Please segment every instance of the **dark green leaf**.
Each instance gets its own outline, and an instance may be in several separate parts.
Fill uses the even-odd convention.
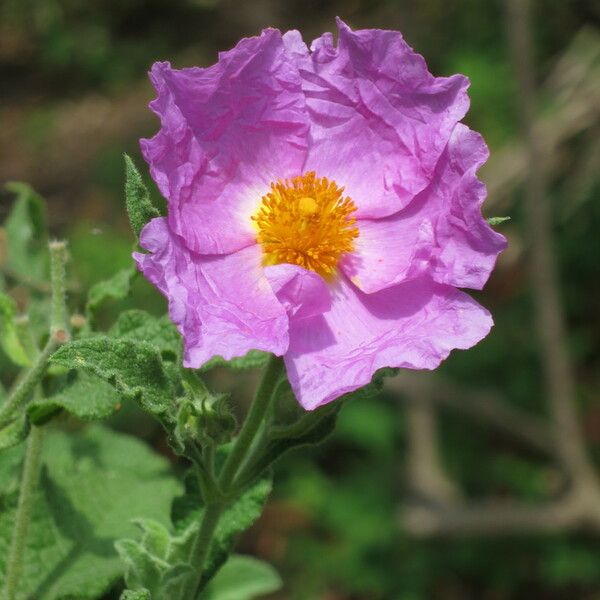
[[[88,420],[102,419],[109,416],[120,408],[120,399],[119,394],[111,384],[91,373],[84,371],[73,371],[67,376],[57,392],[45,398],[32,400],[27,408],[28,416],[33,423],[40,424],[45,422],[61,409],[81,419]]]
[[[137,238],[146,223],[152,219],[161,215],[158,210],[152,203],[148,191],[138,170],[129,156],[125,153],[124,157],[125,161],[126,181],[125,185],[126,205],[131,227]]]
[[[503,223],[507,221],[511,220],[511,217],[507,216],[503,217],[491,217],[486,219],[487,223],[491,226],[494,227]]]
[[[61,347],[51,358],[52,362],[71,369],[81,369],[92,373],[113,385],[124,398],[138,401],[144,409],[157,416],[164,414],[170,406],[174,397],[173,386],[165,370],[160,354],[155,347],[148,343],[125,339],[117,339],[105,337],[95,337],[73,341]]]
[[[257,350],[251,350],[244,356],[227,361],[218,355],[214,357],[204,365],[201,368],[202,371],[207,371],[215,367],[223,366],[231,369],[235,371],[240,370],[252,369],[265,367],[269,359],[270,355],[269,353]]]
[[[37,283],[43,282],[47,276],[49,256],[47,246],[48,241],[46,219],[46,210],[44,202],[41,198],[29,185],[19,182],[12,182],[6,185],[8,190],[16,194],[17,198],[9,215],[5,222],[5,226],[7,238],[7,267],[14,273],[18,274],[23,279],[30,279]]]
[[[119,580],[123,573],[123,567],[114,548],[115,540],[135,535],[134,517],[144,515],[159,522],[168,523],[168,508],[174,495],[180,491],[180,485],[168,472],[168,463],[139,441],[98,426],[91,426],[82,433],[47,432],[44,441],[44,466],[40,487],[36,496],[28,536],[22,578],[16,600],[92,600],[100,597]],[[0,504],[4,508],[0,522],[0,573],[4,572],[7,549],[10,539],[17,498],[16,488],[0,485]],[[19,466],[15,461],[18,448],[4,452],[2,462],[8,453],[12,478],[16,476]],[[2,475],[3,465],[0,474],[0,480],[6,480],[7,474]]]
[[[252,600],[260,596],[277,591],[282,587],[281,579],[273,567],[266,563],[250,556],[232,555],[211,581],[202,595],[200,600]]]
[[[132,279],[137,275],[137,269],[133,266],[118,271],[113,277],[106,280],[101,281],[92,286],[89,291],[86,306],[86,315],[89,321],[92,322],[96,311],[102,304],[108,300],[120,300],[126,298],[129,294]]]
[[[17,327],[15,323],[16,309],[14,302],[10,297],[4,294],[0,293],[0,344],[8,357],[17,365],[23,367],[27,367],[32,364],[25,349],[19,338]]]

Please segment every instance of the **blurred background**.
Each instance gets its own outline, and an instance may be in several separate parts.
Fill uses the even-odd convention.
[[[154,95],[145,75],[153,60],[169,59],[176,67],[214,63],[217,52],[268,26],[300,30],[307,41],[334,27],[337,14],[354,27],[399,28],[437,76],[462,72],[470,77],[472,106],[465,122],[485,136],[493,155],[481,173],[490,191],[485,216],[510,215],[512,220],[499,226],[510,242],[484,292],[473,295],[495,314],[494,332],[474,350],[454,353],[436,374],[403,374],[388,381],[380,396],[344,406],[336,433],[316,451],[297,451],[278,464],[274,494],[262,519],[241,541],[242,549],[274,562],[287,584],[279,599],[308,600],[600,600],[600,385],[600,3],[596,0],[537,0],[528,25],[516,0],[88,0],[0,0],[0,181],[28,181],[47,199],[52,232],[70,241],[73,307],[80,309],[86,288],[129,264],[132,242],[123,207],[123,152],[128,152],[142,168],[137,139],[153,135],[159,124],[145,106]],[[159,452],[169,453],[160,430],[129,406],[110,425],[147,439]],[[131,298],[106,309],[107,324],[124,305],[164,312],[163,300],[140,279]],[[235,391],[236,403],[243,407],[254,372],[235,380],[226,370],[215,370],[211,385]],[[6,216],[13,197],[6,191],[0,197],[0,221]]]

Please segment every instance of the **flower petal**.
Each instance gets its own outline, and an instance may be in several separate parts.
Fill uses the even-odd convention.
[[[467,349],[487,335],[492,325],[491,315],[465,293],[425,278],[410,281],[374,294],[363,294],[342,277],[333,291],[332,307],[329,312],[297,322],[290,321],[290,345],[285,360],[289,380],[297,398],[304,408],[311,410],[369,383],[376,370],[385,367],[397,367],[413,369],[434,369],[454,348]]]
[[[214,356],[219,355],[228,360],[245,354],[253,348],[282,355],[288,348],[288,319],[284,308],[277,299],[263,273],[260,248],[254,245],[229,255],[202,256],[189,251],[171,230],[165,218],[157,218],[149,222],[142,232],[140,243],[150,254],[135,253],[134,257],[140,270],[168,298],[170,318],[178,327],[184,338],[184,366],[197,368]]]
[[[358,208],[357,217],[377,218],[393,214],[405,206],[430,183],[438,160],[444,149],[454,126],[466,113],[469,102],[466,92],[469,80],[459,75],[447,78],[435,78],[429,72],[423,58],[412,50],[397,31],[365,30],[353,31],[338,19],[339,41],[335,48],[331,34],[327,33],[313,42],[310,53],[296,32],[289,32],[283,37],[288,54],[298,65],[311,123],[311,142],[304,171],[313,170],[343,186]]]
[[[264,273],[278,299],[286,309],[289,317],[297,319],[318,315],[330,309],[331,305],[331,298],[328,286],[318,274],[296,265],[286,263],[264,267]]]
[[[286,58],[280,32],[276,30],[265,30],[260,37],[242,39],[233,50],[219,54],[219,61],[211,67],[175,70],[166,62],[154,64],[150,76],[159,96],[149,105],[161,119],[161,130],[151,139],[141,141],[142,151],[157,185],[169,203],[169,224],[173,232],[183,237],[187,246],[194,251],[207,254],[231,252],[255,243],[255,233],[250,220],[271,181],[299,174],[305,158],[308,126],[300,79],[295,66]]]
[[[361,290],[372,293],[428,272],[435,281],[455,286],[481,289],[489,277],[498,255],[506,246],[506,239],[490,227],[481,214],[481,206],[486,196],[485,186],[477,179],[476,170],[487,160],[488,150],[481,136],[459,123],[452,134],[447,147],[438,164],[433,182],[407,208],[385,219],[358,221],[360,235],[355,242],[355,252],[344,260],[343,267],[346,273]]]

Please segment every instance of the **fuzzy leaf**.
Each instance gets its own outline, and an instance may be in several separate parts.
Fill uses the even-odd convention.
[[[198,528],[198,523],[194,522],[181,536],[171,536],[168,529],[158,522],[148,519],[138,519],[134,522],[143,530],[141,542],[127,539],[118,541],[115,545],[126,567],[125,578],[127,586],[131,589],[147,589],[153,597],[165,600],[172,597],[183,581],[191,573],[191,568],[187,561],[189,556],[191,544]]]
[[[89,321],[93,321],[96,311],[102,304],[108,300],[120,300],[126,298],[129,294],[132,280],[137,274],[137,269],[132,266],[119,271],[110,278],[96,283],[89,289],[86,306],[86,315]]]
[[[81,369],[92,373],[113,385],[124,398],[138,401],[144,409],[157,416],[164,414],[169,407],[174,396],[173,386],[166,372],[159,352],[151,344],[125,339],[116,339],[105,337],[94,337],[74,341],[62,346],[51,358],[52,362],[71,369]]]
[[[494,227],[512,219],[511,218],[510,216],[505,216],[503,217],[491,217],[486,219],[487,223],[491,226]]]
[[[126,182],[125,185],[126,207],[131,227],[137,238],[146,223],[152,219],[161,215],[158,210],[151,202],[148,190],[144,183],[142,178],[131,158],[126,154],[124,155],[125,163]]]
[[[181,337],[176,328],[166,315],[161,318],[157,318],[142,310],[130,310],[122,313],[109,333],[111,336],[138,341],[144,341],[156,347],[164,359],[178,360],[181,355]]]
[[[270,355],[269,353],[257,350],[250,350],[246,355],[227,361],[220,356],[215,356],[201,367],[201,371],[205,372],[215,367],[219,367],[223,366],[235,371],[242,370],[260,368],[265,367],[269,359]]]
[[[201,596],[201,600],[252,600],[260,596],[277,591],[282,587],[282,582],[280,577],[272,566],[258,559],[248,556],[232,555],[215,576]]]
[[[144,444],[132,438],[98,426],[91,426],[82,433],[49,431],[44,438],[44,467],[31,518],[20,588],[16,600],[92,600],[100,597],[119,580],[123,573],[123,567],[113,546],[116,539],[134,536],[133,518],[142,514],[159,522],[168,523],[168,507],[181,486],[168,472],[168,462],[155,454]],[[21,469],[17,458],[22,455],[22,448],[14,448],[3,453],[2,464],[7,454],[10,473],[3,463],[0,472],[0,504],[3,508],[0,524],[0,573],[4,573],[7,550],[11,535],[17,498],[16,486],[12,484]]]
[[[149,591],[145,589],[139,590],[124,590],[120,597],[120,600],[152,600],[152,597]]]
[[[38,283],[43,282],[47,274],[49,256],[47,246],[48,241],[45,204],[41,197],[27,184],[19,182],[11,182],[5,187],[18,196],[5,222],[5,227],[7,239],[7,265],[13,272],[25,275]]]
[[[17,328],[15,324],[16,309],[14,301],[7,295],[0,293],[0,344],[5,353],[12,362],[21,367],[27,367],[31,365],[31,362],[24,347],[19,339]]]
[[[83,371],[73,371],[64,379],[64,383],[57,392],[47,397],[33,400],[27,407],[28,416],[33,423],[42,424],[59,411],[63,410],[78,418],[85,420],[93,420],[105,418],[120,409],[120,396],[113,386],[93,374]]]

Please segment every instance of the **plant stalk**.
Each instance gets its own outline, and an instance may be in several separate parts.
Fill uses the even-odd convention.
[[[39,476],[41,461],[41,453],[43,441],[43,431],[41,427],[33,426],[31,430],[27,444],[20,491],[12,538],[7,561],[5,600],[15,600],[19,579],[22,569],[26,543],[28,526],[31,520],[32,507]]]
[[[255,395],[247,416],[231,451],[225,462],[218,481],[220,489],[227,498],[231,492],[235,478],[248,456],[249,451],[260,428],[263,423],[282,372],[283,364],[281,358],[272,356],[267,366]],[[212,540],[217,527],[220,517],[226,506],[222,498],[209,498],[204,498],[206,505],[198,534],[193,544],[190,554],[190,564],[194,567],[194,572],[188,585],[184,591],[183,598],[187,600],[196,600],[201,582],[205,563],[209,553]]]

